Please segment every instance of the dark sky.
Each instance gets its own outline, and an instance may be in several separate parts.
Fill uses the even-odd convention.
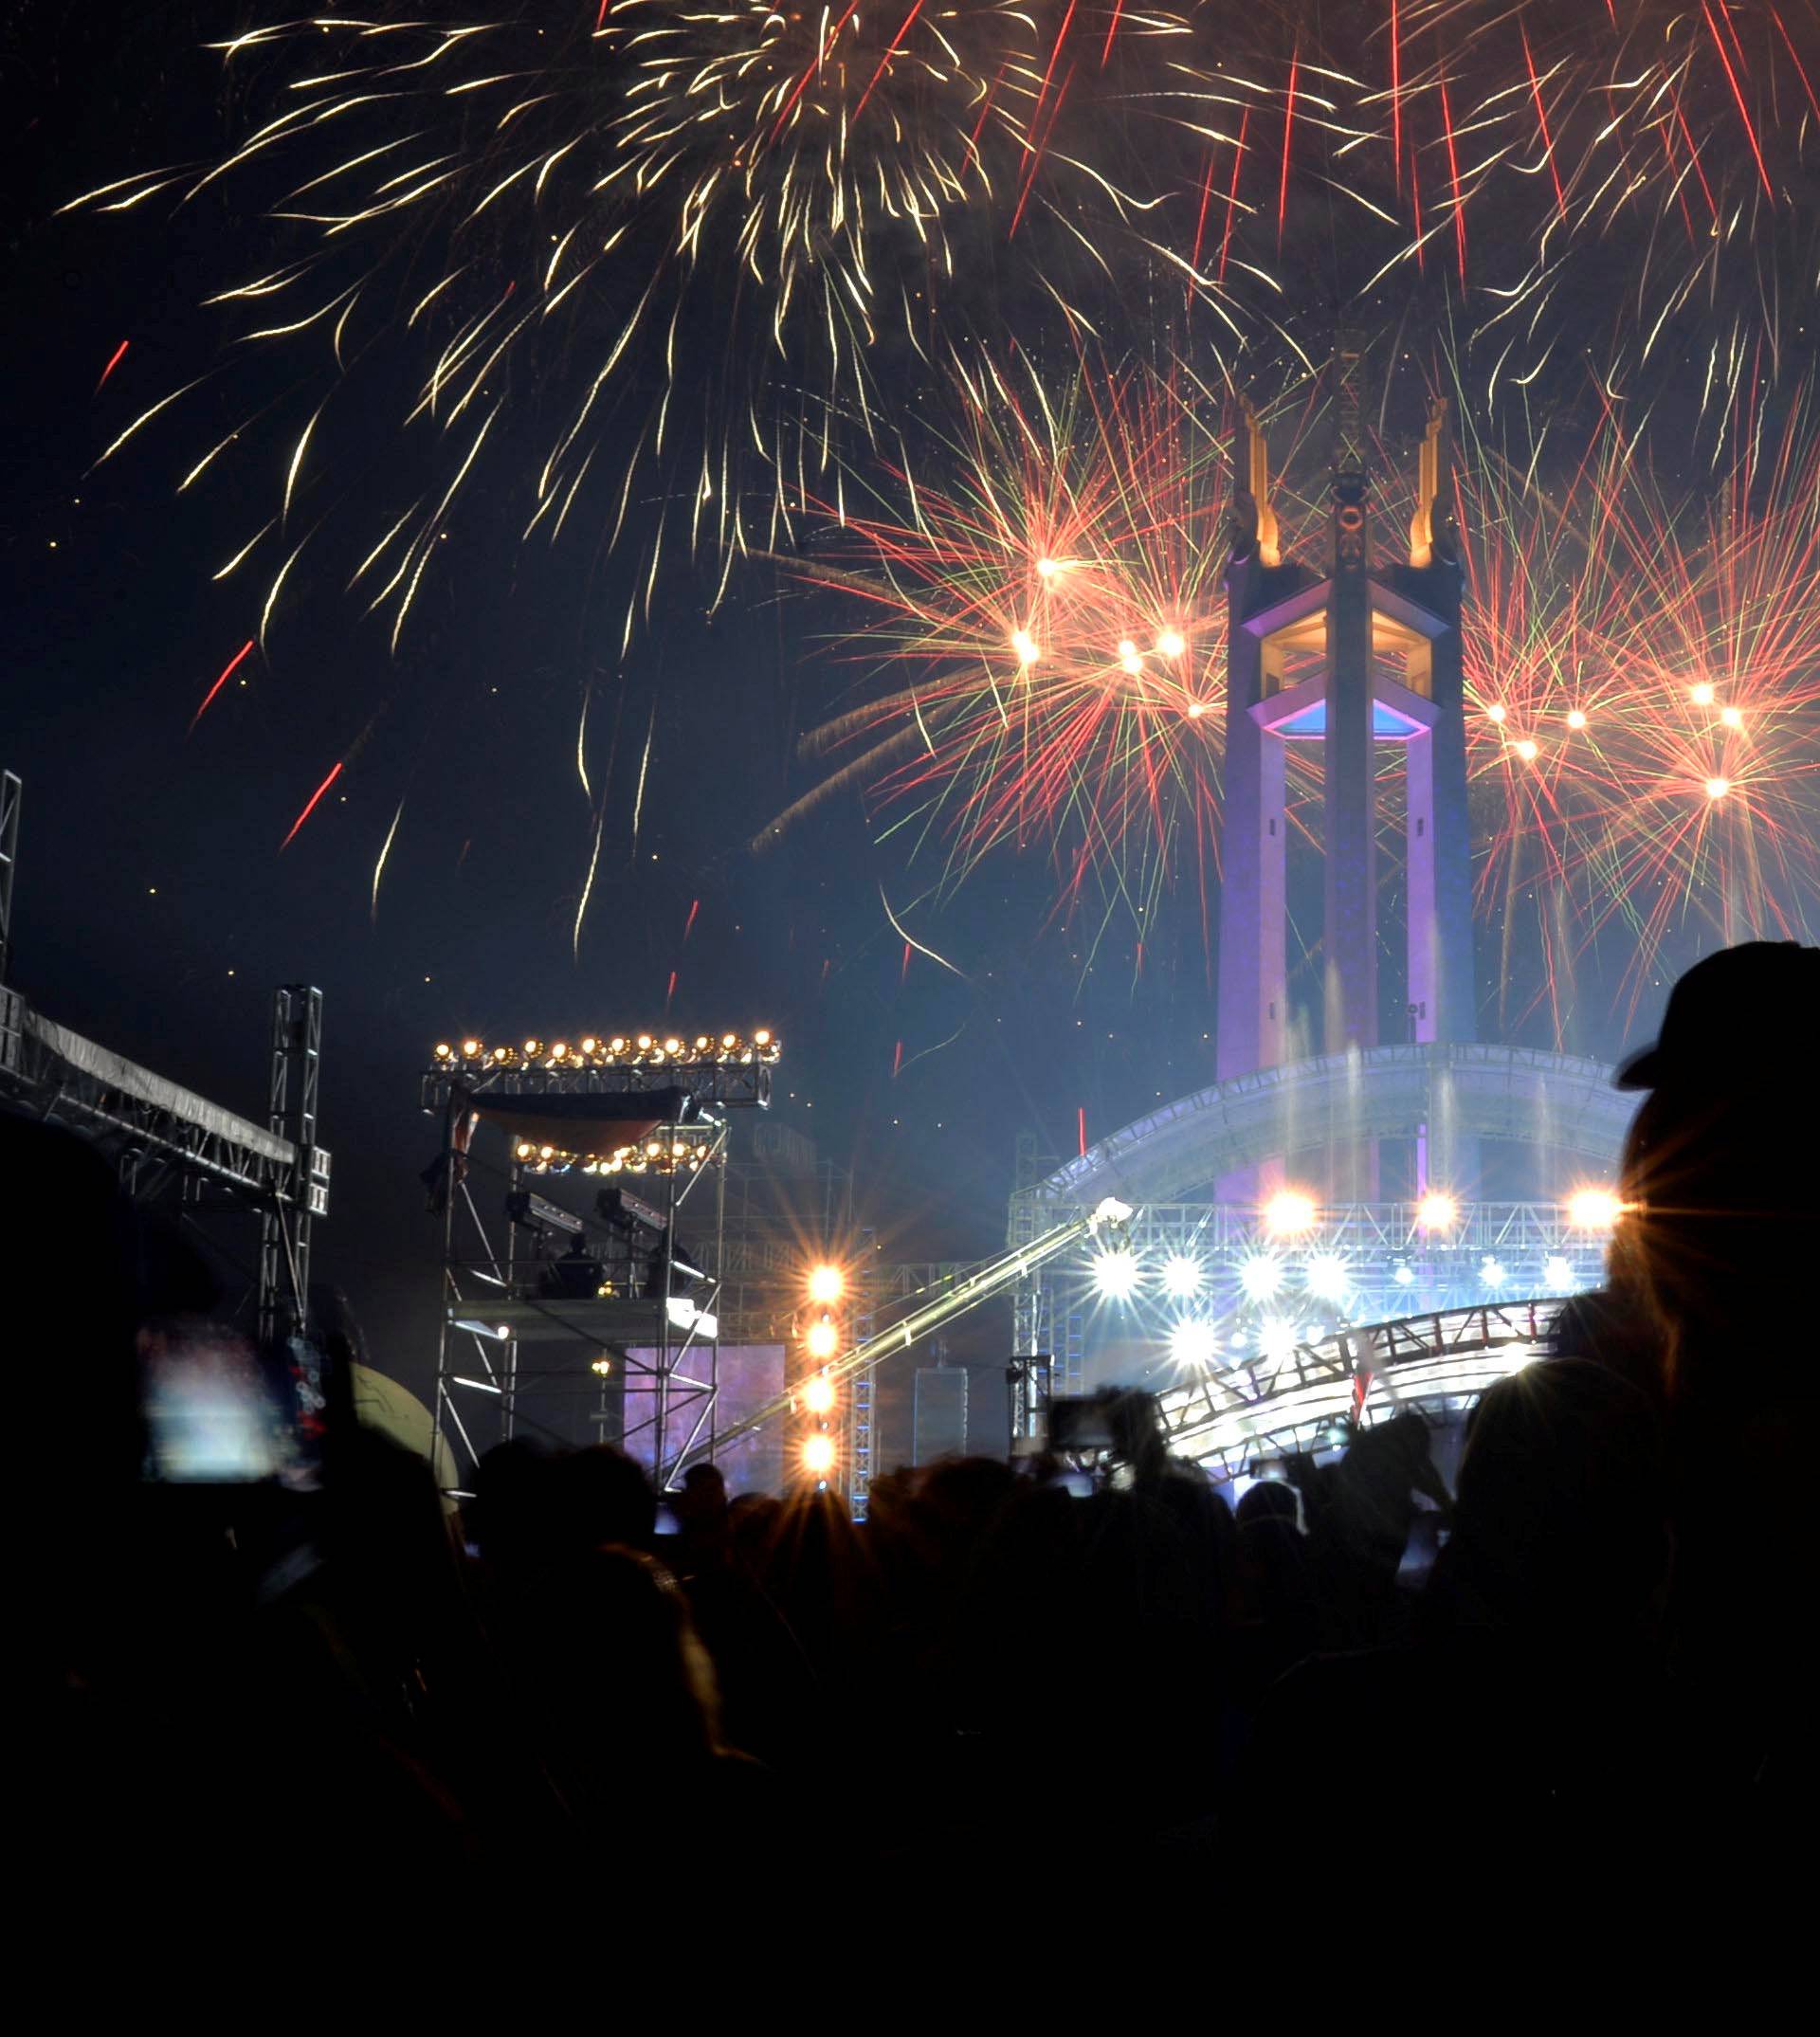
[[[1194,887],[1174,893],[1136,971],[1133,928],[1116,925],[1087,971],[1082,931],[1052,923],[1053,872],[1040,856],[995,861],[916,932],[966,971],[965,982],[903,951],[879,904],[915,892],[896,847],[873,846],[857,803],[836,801],[764,860],[744,845],[794,792],[792,734],[847,682],[813,651],[817,617],[754,566],[712,623],[682,576],[620,670],[617,567],[588,543],[519,548],[516,503],[468,515],[398,659],[336,579],[303,573],[276,629],[192,735],[187,725],[209,682],[251,632],[246,588],[209,575],[245,535],[245,518],[174,501],[173,464],[208,439],[161,440],[89,473],[94,457],[134,411],[214,361],[220,330],[196,300],[257,263],[256,239],[226,262],[221,247],[258,229],[221,195],[173,217],[155,201],[128,219],[51,217],[74,192],[142,164],[214,154],[228,130],[216,60],[198,45],[244,9],[85,10],[14,4],[0,26],[8,76],[7,314],[4,323],[6,706],[0,757],[27,780],[15,982],[49,1014],[228,1105],[258,1115],[270,986],[306,978],[326,993],[322,1138],[336,1153],[336,1199],[318,1269],[347,1285],[380,1363],[421,1391],[433,1354],[432,1235],[417,1179],[436,1135],[416,1108],[416,1075],[437,1037],[628,1029],[671,1016],[681,1029],[771,1024],[787,1042],[777,1109],[859,1180],[862,1209],[901,1257],[983,1257],[1000,1246],[1016,1133],[1034,1127],[1047,1152],[1072,1151],[1079,1107],[1093,1137],[1212,1078],[1210,976]],[[573,765],[577,707],[592,687],[596,763],[620,789],[577,960],[570,934],[593,828]],[[309,791],[346,755],[344,777],[288,849],[280,845]],[[647,724],[655,731],[637,847],[626,818]],[[406,809],[374,918],[369,881],[400,796]],[[1611,1053],[1619,1028],[1592,1012],[1574,1046]],[[373,458],[386,460],[392,420],[374,405]],[[122,339],[131,342],[105,391],[96,384]]]

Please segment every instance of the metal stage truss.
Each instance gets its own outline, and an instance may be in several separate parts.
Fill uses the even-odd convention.
[[[1199,1463],[1214,1479],[1227,1480],[1249,1471],[1262,1461],[1332,1446],[1355,1418],[1369,1427],[1411,1410],[1434,1424],[1459,1422],[1484,1390],[1544,1354],[1560,1300],[1550,1298],[1462,1308],[1346,1330],[1232,1367],[1211,1369],[1159,1394],[1158,1405],[1171,1454]]]
[[[769,1063],[571,1065],[528,1052],[507,1066],[470,1055],[464,1066],[442,1061],[422,1077],[421,1105],[446,1123],[444,1147],[428,1174],[444,1221],[442,1301],[434,1424],[460,1466],[471,1472],[489,1445],[527,1435],[564,1445],[588,1439],[615,1443],[646,1464],[661,1490],[672,1482],[685,1461],[713,1456],[717,1444],[729,1126],[722,1110],[769,1104]],[[644,1099],[656,1137],[627,1155],[588,1161],[513,1130],[552,1112],[596,1132],[635,1115]],[[483,1127],[501,1149],[495,1159],[479,1140]],[[599,1125],[590,1119],[590,1100],[602,1100]]]
[[[17,864],[21,781],[9,772],[0,775],[0,1093],[22,1113],[79,1132],[111,1161],[127,1194],[139,1205],[173,1200],[186,1225],[227,1214],[258,1217],[260,1231],[255,1309],[263,1337],[302,1333],[307,1320],[313,1221],[328,1213],[332,1156],[316,1142],[322,1015],[321,991],[306,985],[282,986],[274,992],[267,1119],[264,1127],[48,1019],[8,986],[3,968],[11,961],[13,880]]]

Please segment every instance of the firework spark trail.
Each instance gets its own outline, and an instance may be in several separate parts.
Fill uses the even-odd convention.
[[[236,652],[211,685],[192,717],[188,733],[192,733],[206,712],[241,664],[256,647],[254,640],[249,639]]]
[[[1638,439],[1609,415],[1555,500],[1487,459],[1472,463],[1462,515],[1475,529],[1465,618],[1469,758],[1475,783],[1491,795],[1480,900],[1567,900],[1572,912],[1546,911],[1540,929],[1554,979],[1563,928],[1590,943],[1609,925],[1623,930],[1633,998],[1667,943],[1685,929],[1725,937],[1806,937],[1820,896],[1820,759],[1812,736],[1820,706],[1820,446],[1810,401],[1791,405],[1778,436],[1765,448],[1754,429],[1738,430],[1739,450],[1708,500],[1660,482]]]
[[[999,845],[1048,847],[1073,893],[1095,871],[1118,896],[1154,896],[1188,813],[1215,798],[1225,606],[1215,588],[1226,486],[1224,446],[1199,421],[1182,388],[1141,371],[1083,368],[1051,388],[1030,371],[1015,382],[989,365],[978,376],[961,371],[966,424],[949,452],[961,484],[947,490],[899,466],[881,476],[877,513],[848,504],[839,541],[792,568],[798,578],[853,600],[869,620],[846,647],[882,664],[891,681],[865,703],[810,731],[805,754],[843,760],[779,822],[780,827],[854,781],[870,784],[881,810],[901,809],[891,825],[943,837],[955,877]],[[826,515],[828,505],[810,500],[805,516]]]
[[[345,760],[337,761],[305,804],[281,845],[281,853],[287,848],[309,819],[320,801],[341,775],[345,767]]]
[[[376,926],[379,893],[383,877],[404,811],[405,800],[401,798],[396,809],[375,863],[371,884],[370,916],[373,924]]]

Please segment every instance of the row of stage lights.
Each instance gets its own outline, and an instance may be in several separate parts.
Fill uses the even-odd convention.
[[[679,1136],[633,1142],[606,1154],[568,1152],[552,1145],[521,1138],[513,1148],[519,1163],[538,1173],[562,1173],[576,1170],[588,1174],[607,1174],[624,1173],[666,1174],[695,1172],[714,1158],[719,1149],[712,1141]]]
[[[628,1066],[773,1064],[780,1058],[781,1043],[772,1030],[760,1028],[748,1037],[737,1033],[682,1035],[586,1036],[574,1044],[527,1039],[520,1047],[503,1044],[489,1046],[477,1037],[437,1044],[433,1051],[438,1066],[530,1067],[539,1065],[551,1069],[582,1069]]]
[[[1258,1212],[1264,1228],[1275,1237],[1292,1237],[1316,1229],[1320,1220],[1320,1209],[1312,1193],[1288,1187],[1273,1195]],[[1610,1233],[1627,1208],[1609,1188],[1584,1187],[1574,1191],[1561,1207],[1571,1228],[1590,1233]],[[1433,1236],[1452,1231],[1460,1221],[1463,1207],[1453,1195],[1444,1191],[1429,1191],[1416,1201],[1413,1211],[1414,1228]]]
[[[1126,1246],[1097,1253],[1090,1266],[1096,1289],[1105,1300],[1121,1302],[1136,1297],[1149,1276],[1136,1254]],[[1236,1261],[1237,1279],[1247,1300],[1260,1305],[1272,1300],[1286,1287],[1291,1267],[1283,1255],[1267,1247],[1245,1251]],[[1356,1287],[1355,1266],[1336,1250],[1309,1252],[1301,1268],[1306,1293],[1330,1304],[1343,1301]],[[1288,1189],[1271,1199],[1260,1213],[1265,1230],[1279,1240],[1304,1237],[1318,1227],[1320,1213],[1311,1195]],[[1570,1226],[1592,1238],[1611,1233],[1626,1208],[1608,1189],[1576,1190],[1563,1208]],[[1168,1256],[1155,1276],[1165,1297],[1181,1303],[1195,1300],[1209,1285],[1209,1267],[1192,1254],[1178,1251]],[[1414,1211],[1414,1228],[1432,1244],[1444,1244],[1460,1220],[1460,1206],[1452,1196],[1434,1191],[1420,1199]],[[1578,1283],[1577,1272],[1565,1255],[1551,1254],[1541,1269],[1544,1283],[1551,1292],[1571,1293]],[[1481,1283],[1492,1291],[1506,1285],[1510,1270],[1495,1252],[1486,1252],[1477,1267]],[[1393,1262],[1391,1278],[1400,1286],[1414,1286],[1419,1275],[1405,1258]]]

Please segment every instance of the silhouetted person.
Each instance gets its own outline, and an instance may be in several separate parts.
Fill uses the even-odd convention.
[[[1756,941],[1711,955],[1675,984],[1657,1043],[1620,1067],[1618,1085],[1647,1091],[1628,1136],[1620,1180],[1625,1210],[1612,1244],[1612,1290],[1655,1322],[1661,1342],[1658,1388],[1667,1410],[1677,1559],[1669,1616],[1689,1789],[1707,1791],[1716,1849],[1776,1850],[1771,1834],[1794,1828],[1796,1797],[1813,1793],[1806,1700],[1813,1545],[1809,1500],[1817,1390],[1810,1284],[1820,1209],[1820,949]],[[1748,1481],[1749,1507],[1723,1504],[1717,1485]]]

